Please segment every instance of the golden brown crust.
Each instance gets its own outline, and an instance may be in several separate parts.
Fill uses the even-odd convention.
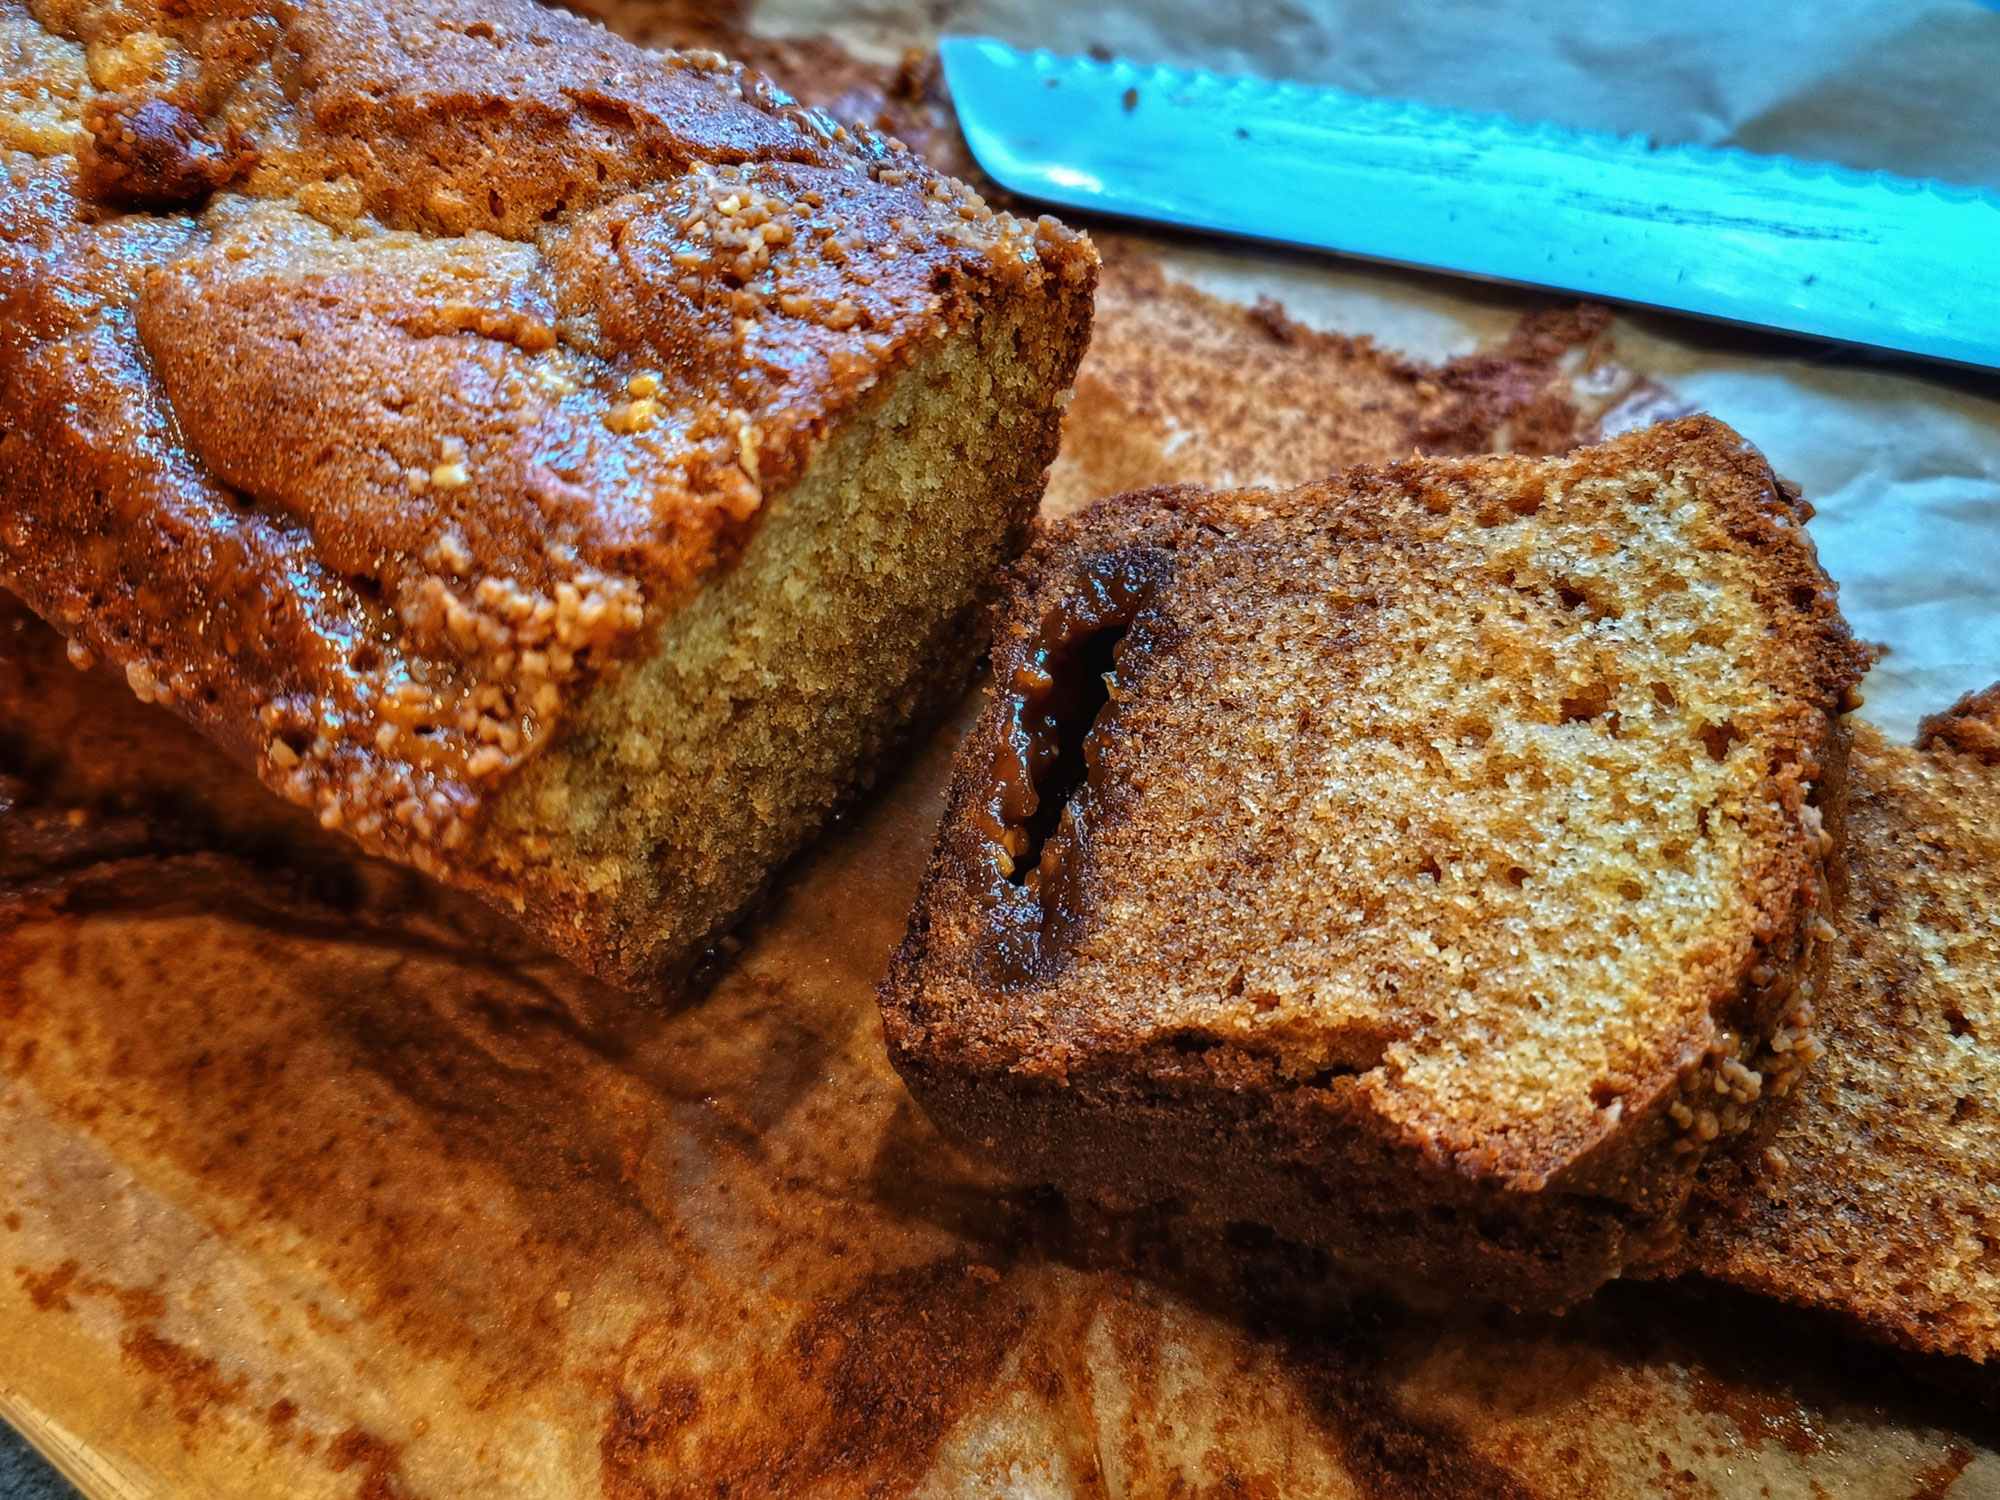
[[[39,6],[0,6],[46,118],[0,106],[6,177],[0,188],[0,573],[86,650],[124,665],[139,696],[168,704],[257,763],[266,781],[377,849],[433,868],[466,858],[480,810],[542,746],[609,659],[643,651],[653,626],[731,559],[827,442],[894,373],[998,307],[1044,307],[1058,326],[1088,297],[1094,257],[1077,235],[1001,215],[894,144],[798,107],[761,79],[711,54],[650,55],[578,18],[507,0],[375,4]]]
[[[1787,497],[1758,456],[1721,425],[1695,418],[1539,467],[1528,459],[1400,464],[1280,495],[1167,490],[1120,497],[1046,533],[1016,570],[994,649],[1001,695],[966,745],[922,900],[883,997],[891,1053],[916,1093],[963,1136],[994,1140],[1014,1164],[1119,1200],[1177,1192],[1195,1211],[1258,1219],[1319,1243],[1376,1241],[1379,1253],[1520,1301],[1566,1301],[1670,1239],[1697,1161],[1811,1056],[1806,1036],[1830,842],[1821,817],[1845,744],[1835,725],[1861,664]],[[1658,711],[1706,747],[1681,775],[1736,777],[1713,814],[1732,828],[1731,898],[1708,927],[1654,940],[1678,950],[1645,984],[1661,988],[1608,1051],[1586,1023],[1571,1059],[1534,1042],[1552,1079],[1521,1079],[1458,1059],[1463,1038],[1487,1034],[1478,1008],[1447,1024],[1461,962],[1467,991],[1511,962],[1504,942],[1527,870],[1501,871],[1515,892],[1458,883],[1483,858],[1454,803],[1398,802],[1406,861],[1431,882],[1410,895],[1393,847],[1360,889],[1342,888],[1343,835],[1318,824],[1315,735],[1373,735],[1349,704],[1411,689],[1368,676],[1378,618],[1438,602],[1419,638],[1445,644],[1535,585],[1529,571],[1489,597],[1445,559],[1460,542],[1503,537],[1546,502],[1578,536],[1597,524],[1564,495],[1602,495],[1604,555],[1659,494],[1698,492],[1704,516],[1676,539],[1742,599],[1741,672],[1771,696],[1711,724],[1682,703]],[[1022,786],[1050,772],[1032,701],[1062,643],[1111,624],[1120,592],[1144,598],[1116,661],[1117,694],[1066,822],[1036,830]],[[1645,643],[1615,622],[1567,644],[1521,685],[1528,722],[1598,721],[1591,754],[1616,759],[1619,716],[1644,741],[1645,682],[1626,682]],[[1615,575],[1553,581],[1570,611],[1608,611]],[[1431,933],[1440,882],[1487,915]],[[1028,887],[994,886],[996,849],[1031,862]],[[1393,977],[1366,1002],[1341,1002],[1356,966]],[[1423,745],[1455,738],[1442,723],[1413,740],[1412,785],[1426,778]],[[1546,683],[1595,660],[1603,685]],[[1406,962],[1393,949],[1416,934],[1436,957]],[[1359,828],[1380,810],[1356,803],[1332,820]],[[1715,616],[1683,619],[1697,656]],[[1502,985],[1503,1007],[1541,1004]],[[1363,923],[1334,934],[1350,901]],[[1275,631],[1286,654],[1257,654]]]

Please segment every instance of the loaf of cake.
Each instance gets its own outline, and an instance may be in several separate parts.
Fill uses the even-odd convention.
[[[1856,728],[1850,763],[1846,886],[1821,1014],[1826,1057],[1756,1135],[1704,1166],[1687,1243],[1668,1269],[1687,1269],[1835,1316],[1878,1340],[1991,1365],[2000,1354],[2000,689],[1995,687],[1925,722],[1917,747],[1890,744],[1869,725]]]
[[[528,0],[0,3],[0,579],[67,635],[75,658],[119,665],[139,698],[181,714],[361,845],[487,895],[600,976],[644,986],[691,962],[918,716],[960,690],[982,646],[991,579],[1026,534],[1087,332],[1096,255],[1057,224],[1002,215],[889,140],[836,124],[715,54],[653,54]]]
[[[1417,460],[1279,493],[1158,489],[1112,499],[1046,529],[1013,573],[996,628],[994,698],[963,748],[919,903],[881,995],[890,1055],[918,1100],[946,1131],[1017,1173],[1116,1208],[1170,1204],[1209,1221],[1254,1223],[1383,1273],[1532,1306],[1559,1306],[1674,1249],[1696,1170],[1812,1060],[1811,1005],[1824,961],[1850,693],[1864,665],[1802,526],[1810,511],[1732,430],[1690,418],[1556,459]]]

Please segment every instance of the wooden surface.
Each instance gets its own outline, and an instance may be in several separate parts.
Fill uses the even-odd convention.
[[[157,1493],[152,1488],[113,1467],[107,1459],[11,1390],[0,1389],[0,1418],[12,1427],[14,1436],[30,1445],[25,1451],[25,1460],[19,1470],[0,1464],[0,1500],[56,1500],[73,1492],[128,1500]]]

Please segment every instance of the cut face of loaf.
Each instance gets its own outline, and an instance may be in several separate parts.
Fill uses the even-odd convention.
[[[963,750],[924,892],[882,998],[893,1060],[939,1122],[1027,1173],[1119,1205],[1173,1199],[1205,1218],[1260,1221],[1297,1240],[1522,1303],[1564,1303],[1670,1241],[1697,1165],[1806,1064],[1845,749],[1838,716],[1862,665],[1802,529],[1807,512],[1725,426],[1693,418],[1555,460],[1417,461],[1278,494],[1162,490],[1118,498],[1048,530],[1017,569],[998,629],[995,700]]]
[[[1032,517],[1088,323],[1095,253],[1055,222],[1014,220],[893,144],[800,108],[763,80],[714,55],[646,53],[573,16],[518,0],[394,0],[391,4],[34,6],[0,1],[0,579],[67,634],[79,655],[120,665],[140,698],[176,710],[258,768],[266,783],[366,846],[488,895],[603,977],[638,985],[691,959],[924,707],[957,688],[981,647],[987,589]]]

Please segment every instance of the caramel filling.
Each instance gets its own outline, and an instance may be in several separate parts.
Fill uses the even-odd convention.
[[[1003,683],[1003,725],[979,826],[990,840],[993,977],[1007,983],[1042,978],[1072,931],[1082,908],[1081,882],[1094,820],[1103,800],[1097,773],[1115,721],[1120,669],[1127,669],[1128,633],[1169,574],[1169,557],[1158,551],[1135,551],[1090,560],[1074,588],[1045,612],[1032,648]]]

